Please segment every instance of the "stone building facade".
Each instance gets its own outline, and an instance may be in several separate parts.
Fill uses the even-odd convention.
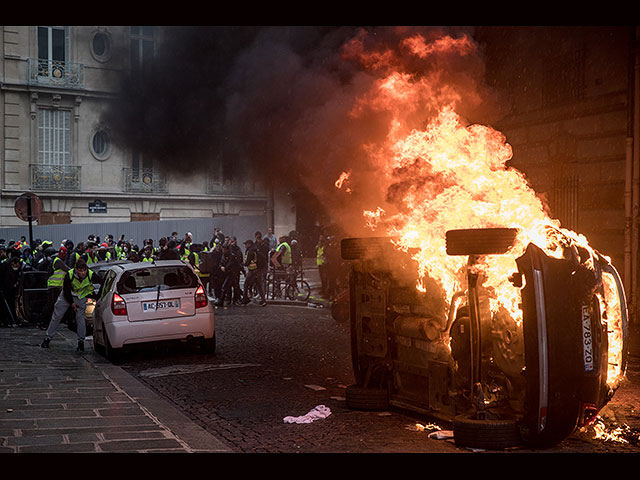
[[[232,182],[213,170],[186,177],[173,176],[136,152],[117,148],[110,135],[110,126],[103,123],[102,114],[116,94],[119,77],[153,60],[154,52],[163,40],[163,27],[111,26],[0,26],[0,204],[0,226],[25,225],[14,213],[15,199],[25,192],[33,192],[40,198],[43,208],[38,221],[40,225],[67,223],[90,223],[197,218],[236,215],[265,215],[267,224],[274,225],[276,232],[286,233],[295,228],[295,212],[288,197],[254,181]]]
[[[623,277],[631,312],[636,318],[638,307],[639,250],[640,156],[640,60],[638,56],[639,28],[632,26],[573,26],[519,27],[478,27],[475,38],[485,48],[487,81],[501,93],[502,106],[507,111],[493,127],[504,133],[514,152],[510,165],[524,172],[534,188],[547,201],[552,217],[560,220],[563,226],[585,235],[593,247],[609,256]]]

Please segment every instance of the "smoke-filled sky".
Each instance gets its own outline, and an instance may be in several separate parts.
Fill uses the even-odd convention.
[[[368,152],[388,137],[391,119],[402,115],[403,129],[422,128],[442,104],[455,99],[457,112],[470,121],[489,122],[495,113],[492,92],[484,85],[484,64],[481,50],[473,42],[469,27],[212,27],[170,27],[169,36],[158,50],[152,74],[146,77],[142,85],[126,81],[121,100],[113,105],[107,119],[120,145],[140,149],[170,171],[183,174],[222,164],[227,174],[241,175],[249,169],[254,176],[272,183],[294,187],[299,183],[315,193],[323,204],[331,205],[335,181],[341,172],[356,166],[363,174],[368,168]],[[422,94],[394,107],[384,103],[377,86],[380,79],[388,78],[392,71],[411,75],[412,82],[424,82]],[[451,50],[439,48],[442,37],[471,40],[471,44]],[[419,34],[423,51],[420,55],[404,41]],[[349,201],[367,204],[363,189]],[[375,190],[375,178],[364,175],[361,180]]]

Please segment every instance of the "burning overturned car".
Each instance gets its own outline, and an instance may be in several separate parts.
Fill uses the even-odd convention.
[[[456,445],[491,449],[517,446],[522,442],[535,446],[549,446],[559,443],[576,429],[595,420],[598,412],[612,397],[623,375],[626,363],[627,320],[626,303],[619,275],[607,258],[594,251],[581,247],[558,231],[562,245],[562,255],[557,259],[530,242],[515,262],[515,269],[507,276],[513,292],[520,295],[519,308],[521,315],[514,317],[504,307],[491,305],[498,289],[483,266],[487,258],[506,254],[516,242],[518,230],[510,228],[448,230],[446,237],[447,254],[466,257],[466,289],[454,292],[450,298],[439,297],[427,278],[423,292],[415,288],[418,270],[409,253],[399,250],[390,238],[349,238],[342,241],[342,257],[352,262],[349,284],[349,294],[352,360],[357,384],[347,388],[347,404],[354,409],[377,409],[392,405],[429,414],[452,421]]]
[[[452,421],[456,445],[492,449],[524,445],[553,446],[596,418],[624,378],[627,356],[627,306],[620,277],[608,257],[592,248],[584,236],[560,227],[520,171],[504,166],[513,154],[501,133],[481,125],[463,126],[453,110],[445,108],[426,129],[397,140],[380,158],[379,167],[387,183],[385,207],[363,211],[368,226],[377,236],[352,236],[341,241],[341,258],[350,261],[348,304],[353,367],[357,383],[347,388],[347,405],[357,409],[376,409],[394,405]],[[336,188],[356,190],[347,172],[336,183]]]

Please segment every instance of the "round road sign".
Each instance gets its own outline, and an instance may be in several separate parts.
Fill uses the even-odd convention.
[[[24,221],[29,221],[28,210],[28,201],[31,200],[31,220],[37,220],[42,212],[42,203],[39,197],[35,194],[30,192],[26,192],[16,199],[14,209],[17,217]]]

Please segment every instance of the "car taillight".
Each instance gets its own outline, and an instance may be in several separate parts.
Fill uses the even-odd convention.
[[[200,285],[197,289],[195,293],[195,307],[198,308],[206,307],[208,303],[208,299],[205,293],[204,289],[202,285]]]
[[[592,423],[596,420],[598,412],[598,408],[595,404],[583,402],[581,405],[581,415],[577,426],[582,427],[588,425]]]
[[[126,304],[123,298],[118,294],[114,292],[112,300],[111,308],[114,315],[127,315],[127,309]]]

